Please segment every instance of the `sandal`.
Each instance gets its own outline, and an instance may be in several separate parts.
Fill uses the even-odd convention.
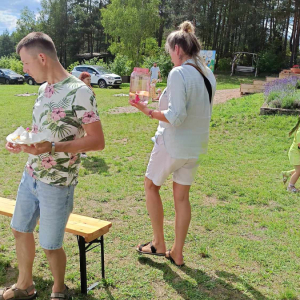
[[[0,300],[4,300],[4,298],[3,296],[5,292],[11,289],[12,290],[14,294],[13,298],[9,298],[6,300],[27,300],[34,299],[37,297],[37,293],[35,290],[34,293],[31,295],[29,295],[30,292],[35,289],[35,287],[34,283],[26,289],[22,290],[23,289],[18,289],[15,284],[10,287],[5,287],[5,288],[0,290]]]
[[[68,292],[69,288],[65,285],[65,287],[64,291],[60,292],[51,293],[50,298],[50,300],[55,299],[69,299],[69,300],[73,298],[69,295],[68,296]]]
[[[183,267],[185,264],[186,263],[180,264],[176,264],[175,260],[172,258],[171,253],[170,255],[171,250],[169,250],[167,251],[168,255],[169,256],[165,256],[166,258],[166,259],[170,260],[171,263],[179,267]]]
[[[142,244],[135,250],[141,254],[155,255],[158,256],[165,256],[165,253],[157,253],[157,249],[152,245],[152,241],[144,244]],[[142,251],[142,248],[150,244],[150,246],[151,252]]]

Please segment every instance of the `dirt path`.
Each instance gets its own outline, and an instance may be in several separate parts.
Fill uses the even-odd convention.
[[[235,89],[217,90],[214,99],[214,105],[217,104],[223,103],[231,99],[235,98],[239,98],[241,97],[239,88]],[[124,107],[119,107],[109,110],[108,114],[109,113],[111,114],[130,113],[135,113],[139,111],[134,107],[130,106],[126,106]],[[158,102],[153,102],[148,105],[148,107],[153,108],[158,108]]]

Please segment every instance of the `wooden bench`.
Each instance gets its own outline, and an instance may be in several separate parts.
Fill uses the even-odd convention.
[[[111,222],[104,221],[80,215],[75,214],[71,214],[69,218],[68,222],[66,226],[65,232],[71,233],[77,236],[78,245],[79,249],[80,263],[81,289],[81,293],[85,294],[99,284],[96,283],[87,288],[86,254],[87,252],[93,249],[98,246],[101,246],[101,256],[102,278],[105,279],[104,256],[104,240],[103,236],[108,232],[110,227],[113,226]],[[0,197],[0,214],[5,216],[12,217],[14,210],[15,205],[15,201]]]

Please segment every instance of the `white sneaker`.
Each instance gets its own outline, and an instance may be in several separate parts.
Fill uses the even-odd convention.
[[[287,189],[287,191],[295,193],[299,192],[299,188],[298,190],[295,186],[288,186]]]
[[[87,158],[88,157],[86,153],[81,153],[81,158]]]

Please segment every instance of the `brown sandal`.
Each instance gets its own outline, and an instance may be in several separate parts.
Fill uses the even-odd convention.
[[[65,285],[65,287],[64,291],[57,293],[58,292],[54,293],[51,293],[50,298],[50,300],[55,299],[67,299],[69,300],[73,298],[69,295],[68,296],[68,292],[69,288]]]
[[[23,290],[16,287],[16,284],[15,284],[10,287],[6,287],[6,288],[0,290],[0,300],[4,300],[4,298],[3,296],[5,292],[11,289],[12,290],[14,294],[13,298],[9,298],[5,300],[27,300],[34,299],[37,297],[37,293],[35,290],[34,293],[31,295],[29,295],[30,292],[35,289],[35,285],[33,284],[26,289]]]

